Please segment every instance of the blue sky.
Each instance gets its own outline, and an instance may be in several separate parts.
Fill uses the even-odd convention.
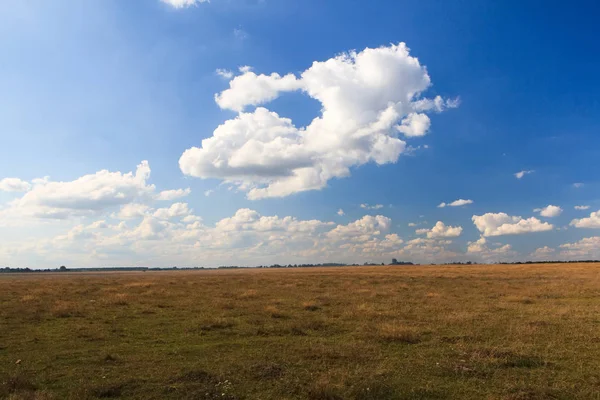
[[[0,265],[39,267],[123,265],[253,265],[265,263],[388,261],[392,258],[425,262],[600,258],[600,136],[599,28],[596,21],[600,10],[594,2],[517,2],[365,1],[214,0],[210,2],[146,0],[108,1],[0,2]],[[469,204],[438,207],[462,199]]]

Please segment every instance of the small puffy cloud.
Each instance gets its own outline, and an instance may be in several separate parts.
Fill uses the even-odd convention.
[[[532,252],[530,256],[535,260],[542,260],[544,261],[555,255],[556,251],[556,250],[547,246],[543,246],[545,247],[538,248],[533,252]]]
[[[200,3],[209,2],[209,0],[160,0],[160,1],[173,7],[174,8],[179,9],[188,7],[196,5]]]
[[[229,81],[229,88],[215,95],[215,100],[221,108],[237,111],[238,115],[216,128],[211,137],[203,140],[201,146],[188,149],[180,156],[179,165],[184,174],[201,178],[216,178],[236,186],[252,200],[273,197],[284,197],[298,192],[323,189],[330,179],[348,177],[352,168],[372,162],[381,165],[396,162],[407,147],[406,142],[397,137],[401,130],[408,136],[424,135],[430,123],[424,112],[438,112],[457,104],[438,97],[431,99],[422,98],[420,94],[432,84],[426,69],[410,52],[404,43],[342,54],[323,62],[317,62],[299,75],[257,74],[248,67],[240,68],[240,74]],[[261,106],[279,97],[284,92],[300,91],[321,103],[321,112],[307,127],[297,127],[293,121]],[[250,107],[259,106],[253,110],[245,111]]]
[[[343,209],[339,209],[337,212],[337,215],[342,216],[346,215],[345,214],[345,211],[344,213]]]
[[[482,235],[477,241],[468,243],[467,252],[468,253],[480,253],[485,251],[488,250],[486,246],[487,242],[487,240]]]
[[[72,181],[61,182],[44,179],[35,180],[31,189],[21,197],[11,202],[8,209],[3,210],[4,214],[10,214],[14,216],[27,216],[39,218],[64,219],[74,216],[82,216],[96,214],[114,207],[134,202],[140,199],[151,199],[154,193],[156,186],[147,184],[151,171],[147,160],[137,166],[136,172],[123,173],[104,170],[92,174],[86,175]]]
[[[569,225],[579,228],[600,228],[600,209],[599,211],[591,213],[589,217],[580,219],[573,219]]]
[[[506,261],[512,259],[516,256],[516,252],[512,250],[511,245],[507,244],[503,245],[498,243],[490,243],[483,237],[474,242],[468,242],[467,254],[475,256],[485,261],[491,261],[495,262],[502,261]]]
[[[462,199],[458,199],[449,204],[449,206],[456,207],[471,204],[473,203],[473,201],[469,199],[467,200]]]
[[[429,229],[420,229],[416,230],[416,234],[426,234],[428,238],[433,239],[437,238],[441,238],[458,237],[462,232],[463,228],[459,226],[455,227],[450,226],[446,226],[442,221],[438,221],[433,228]]]
[[[418,225],[415,223],[411,223],[413,222],[407,224],[409,225],[407,226],[411,227],[415,227]]]
[[[229,82],[230,88],[215,96],[216,103],[223,109],[229,109],[240,112],[246,107],[250,105],[260,105],[273,100],[278,97],[280,93],[297,90],[301,88],[301,83],[294,74],[290,74],[283,76],[276,73],[269,75],[258,75],[248,69],[241,75],[237,76]]]
[[[224,69],[217,69],[216,72],[217,75],[225,79],[229,80],[233,78],[234,74],[232,71]]]
[[[189,188],[185,188],[187,189],[179,189],[162,191],[157,195],[156,199],[158,200],[165,201],[169,201],[177,199],[183,197],[187,196],[191,193],[191,189]]]
[[[580,206],[575,206],[574,209],[577,210],[587,210],[591,207],[587,205],[578,205]]]
[[[450,207],[457,207],[466,205],[471,204],[474,202],[471,200],[458,199],[450,203],[446,203],[444,202],[440,203],[437,207],[439,208]]]
[[[576,188],[580,188],[584,186],[584,184],[579,182],[575,183],[573,183],[573,187]]]
[[[481,216],[473,215],[472,220],[477,228],[485,237],[521,234],[533,232],[549,231],[553,229],[553,225],[546,222],[542,222],[538,219],[534,217],[524,219],[519,216],[510,216],[505,213],[487,213]]]
[[[31,184],[18,178],[5,178],[0,181],[0,191],[13,192],[25,192],[31,189]]]
[[[213,189],[209,189],[209,190],[204,191],[204,195],[207,197],[211,196],[214,192],[214,190]]]
[[[174,203],[168,208],[161,208],[156,210],[153,215],[155,218],[162,219],[168,219],[186,216],[190,214],[191,210],[188,207],[188,203]]]
[[[530,174],[531,174],[536,171],[533,170],[525,170],[518,172],[513,175],[518,179],[522,179],[525,175]]]
[[[407,117],[402,120],[400,125],[397,127],[398,131],[403,133],[407,137],[415,137],[424,136],[428,131],[430,127],[431,123],[430,118],[426,114],[416,113],[410,113]]]
[[[391,226],[391,219],[387,217],[379,215],[375,216],[367,216],[346,225],[339,225],[335,228],[327,233],[327,237],[333,240],[340,240],[363,241],[374,236],[376,236],[388,231]]]
[[[534,212],[539,212],[540,216],[550,218],[559,216],[563,211],[562,207],[552,205],[548,205],[547,207],[542,208],[534,209]]]
[[[361,208],[369,210],[377,210],[383,208],[384,206],[380,204],[373,205],[369,205],[369,204],[364,203],[360,205]]]

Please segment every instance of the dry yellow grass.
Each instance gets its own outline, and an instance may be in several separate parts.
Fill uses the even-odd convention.
[[[0,275],[0,399],[83,399],[106,398],[141,399],[499,399],[600,399],[600,264],[545,264],[537,265],[467,266],[419,266],[156,272]]]

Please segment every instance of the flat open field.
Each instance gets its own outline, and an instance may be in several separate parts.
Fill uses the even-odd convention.
[[[567,264],[476,266],[419,266],[197,271],[192,272],[76,273],[0,275],[0,399],[78,399],[111,398],[136,399],[575,399],[600,399],[600,264]]]

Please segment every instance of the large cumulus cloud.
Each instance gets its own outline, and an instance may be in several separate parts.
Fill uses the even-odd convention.
[[[351,167],[373,162],[379,165],[395,162],[406,149],[406,143],[401,137],[425,136],[430,126],[430,118],[424,113],[456,106],[458,102],[437,97],[433,99],[421,98],[421,94],[432,84],[426,69],[409,51],[404,42],[397,45],[342,54],[323,62],[316,62],[299,76],[292,74],[282,76],[278,74],[259,75],[247,68],[229,82],[229,88],[214,97],[220,107],[238,112],[238,116],[225,122],[216,129],[211,137],[203,140],[200,147],[192,147],[182,154],[179,163],[184,174],[201,178],[216,178],[236,184],[251,199],[287,196],[294,193],[324,188],[330,179],[349,176]],[[263,107],[282,93],[299,90],[322,104],[321,113],[307,127],[296,127],[293,121]],[[259,106],[250,112],[245,110],[255,106]]]

